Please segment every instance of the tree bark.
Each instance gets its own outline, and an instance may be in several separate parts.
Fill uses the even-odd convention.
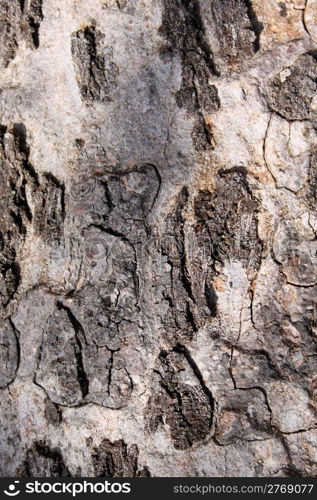
[[[2,476],[307,476],[317,474],[316,464],[317,198],[317,59],[317,13],[315,0],[27,0],[0,0],[0,113],[0,250],[0,400],[0,470]]]

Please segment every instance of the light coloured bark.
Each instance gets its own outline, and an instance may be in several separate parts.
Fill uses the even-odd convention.
[[[316,169],[317,67],[316,2],[309,0],[39,0],[0,0],[0,85],[1,293],[0,370],[1,475],[58,476],[275,476],[316,474],[316,430],[317,176]]]

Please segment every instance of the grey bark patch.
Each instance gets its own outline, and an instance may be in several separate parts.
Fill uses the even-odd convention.
[[[316,94],[317,88],[317,63],[315,57],[309,54],[304,54],[298,58],[293,65],[285,68],[269,82],[265,90],[265,93],[269,107],[274,111],[283,117],[289,120],[302,120],[316,117],[316,112],[311,109],[312,100]]]
[[[120,356],[119,350],[113,351],[104,346],[98,349],[90,346],[87,351],[87,361],[89,358],[89,368],[87,373],[91,383],[91,390],[86,400],[110,408],[119,409],[125,406],[130,398],[133,388],[132,380],[125,366],[126,362],[124,354]]]
[[[95,244],[101,245],[105,255],[100,254],[102,270],[107,269],[105,277],[99,272],[92,284],[83,288],[79,293],[75,294],[72,300],[74,311],[85,333],[85,344],[83,348],[83,358],[87,376],[90,383],[86,401],[93,402],[111,408],[121,408],[126,404],[132,394],[133,386],[132,378],[126,366],[125,343],[140,342],[141,330],[138,324],[139,309],[136,307],[137,293],[135,278],[135,270],[134,255],[129,244],[121,239],[110,234],[99,231],[87,232],[87,240],[93,245],[88,247],[92,250]]]
[[[40,441],[35,441],[32,447],[27,450],[24,462],[21,465],[16,472],[19,477],[70,477],[71,475],[66,465],[59,449],[50,447],[46,442]]]
[[[153,393],[148,402],[145,414],[148,429],[152,432],[156,432],[160,425],[167,425],[175,448],[181,450],[185,450],[197,442],[203,441],[210,432],[213,416],[213,398],[206,386],[196,364],[191,358],[187,349],[178,344],[171,352],[162,351],[160,355],[154,372],[152,389]],[[184,383],[182,379],[182,373],[191,379],[191,383]]]
[[[80,30],[73,34],[71,43],[73,59],[75,64],[78,83],[83,100],[89,103],[95,101],[106,102],[111,100],[111,95],[116,86],[116,82],[118,70],[117,66],[113,62],[112,47],[104,47],[103,42],[104,35],[92,25]]]
[[[185,186],[179,194],[174,207],[173,213],[167,218],[164,236],[160,242],[157,252],[154,287],[158,305],[159,303],[158,311],[166,339],[173,343],[192,339],[194,334],[198,328],[193,315],[194,299],[191,288],[191,284],[186,265],[186,255],[184,225],[184,212],[188,199],[188,190]]]
[[[81,403],[87,392],[87,382],[83,367],[82,354],[82,346],[81,341],[67,313],[64,309],[59,308],[55,310],[54,314],[49,318],[40,349],[38,368],[35,377],[36,383],[44,388],[51,400],[55,403],[67,406],[75,406]]]
[[[138,321],[139,309],[136,305],[138,300],[139,288],[137,272],[136,251],[130,240],[138,239],[146,233],[146,218],[151,210],[159,189],[160,181],[154,166],[144,165],[116,174],[112,174],[94,182],[92,189],[84,192],[79,188],[74,194],[74,211],[88,204],[90,208],[89,218],[98,222],[89,222],[85,220],[86,210],[83,218],[76,218],[75,222],[83,237],[85,266],[91,266],[90,276],[86,285],[79,291],[69,293],[70,300],[64,301],[49,322],[44,336],[40,354],[39,368],[36,375],[36,383],[44,387],[52,401],[68,406],[76,406],[91,402],[107,407],[119,409],[125,405],[131,396],[133,388],[132,378],[126,365],[125,345],[130,343],[132,336],[137,343],[143,335]],[[54,233],[54,225],[46,224],[47,234]],[[49,219],[55,221],[56,217],[51,217],[48,209]],[[49,333],[53,330],[56,334],[56,338]],[[56,180],[53,184],[55,194]],[[103,200],[100,204],[99,197]]]
[[[258,389],[251,389],[249,390],[235,390],[221,398],[217,402],[218,412],[217,412],[215,437],[220,444],[227,445],[236,442],[237,440],[254,441],[269,438],[272,433],[270,422],[270,412],[268,408],[263,394]]]
[[[148,164],[136,165],[126,171],[110,175],[105,180],[103,184],[110,212],[106,219],[107,225],[115,231],[122,234],[127,238],[132,241],[140,237],[140,233],[144,232],[147,217],[152,209],[160,187],[161,180],[157,169],[154,165]]]
[[[290,221],[285,220],[280,222],[274,235],[273,244],[273,250],[275,259],[281,266],[283,272],[286,276],[289,283],[296,285],[310,286],[317,284],[317,277],[316,266],[317,260],[316,256],[317,248],[317,244],[314,235],[310,233],[304,232],[304,226],[298,222]]]
[[[102,3],[102,8],[104,9],[108,9],[112,11],[118,11],[124,13],[126,13],[132,16],[135,15],[137,0],[103,0]]]
[[[58,404],[53,403],[49,398],[45,398],[45,417],[48,423],[53,424],[51,425],[58,426],[62,421],[62,413],[61,409]]]
[[[0,388],[3,388],[7,386],[14,380],[19,364],[19,346],[17,334],[15,329],[10,321],[6,321],[0,329]]]
[[[94,226],[125,241],[131,245],[143,239],[147,229],[147,219],[154,207],[161,184],[161,177],[155,165],[145,163],[124,168],[111,168],[107,174],[100,173],[94,177],[84,176],[79,183],[74,183],[71,195],[74,201],[72,208],[76,218],[75,223],[79,226],[85,228]]]
[[[300,316],[293,318],[286,304],[278,303],[274,298],[285,285],[285,279],[281,278],[273,289],[266,291],[256,309],[254,315],[257,326],[262,333],[263,344],[268,362],[264,366],[261,357],[255,356],[249,361],[253,368],[237,365],[232,367],[236,376],[239,372],[243,372],[245,379],[244,386],[259,384],[276,378],[290,382],[302,387],[305,391],[309,391],[309,387],[315,376],[316,368],[315,343],[316,337],[316,314],[317,306],[316,295],[317,287],[297,288],[299,306],[302,312]],[[299,349],[302,354],[299,358],[297,354]]]
[[[161,320],[163,336],[172,344],[193,339],[197,331],[211,319],[217,316],[217,294],[212,284],[212,279],[216,275],[215,264],[219,257],[217,253],[217,231],[208,229],[214,218],[214,225],[219,224],[218,233],[223,235],[223,219],[225,212],[217,214],[216,210],[213,206],[213,198],[218,196],[214,193],[201,191],[194,199],[193,208],[190,208],[189,193],[185,186],[176,198],[172,213],[165,218],[164,235],[159,241],[156,250],[157,254],[154,260],[155,270],[155,278],[153,282],[155,293],[158,314]],[[232,216],[237,217],[236,225],[240,224],[235,206],[232,210]],[[190,226],[186,225],[186,219],[189,219],[189,209],[192,222]],[[226,194],[223,194],[224,203],[228,202]],[[250,235],[246,233],[245,238],[250,240]],[[236,234],[233,238],[239,239],[239,234]],[[242,198],[241,192],[236,198]],[[257,229],[255,221],[253,229]],[[252,237],[257,236],[255,231]],[[260,247],[255,250],[260,251]]]
[[[6,308],[18,290],[21,279],[21,262],[23,247],[32,225],[36,232],[40,234],[45,241],[53,245],[61,243],[63,236],[63,227],[65,215],[64,194],[64,186],[52,174],[46,174],[40,179],[30,161],[30,150],[25,125],[16,123],[9,129],[4,126],[0,126],[0,187],[2,195],[0,203],[1,214],[0,219],[0,246],[1,250],[0,263],[0,273],[2,277],[0,285],[0,297],[2,310]]]
[[[290,123],[273,115],[267,134],[268,110],[258,88],[272,82],[277,68],[283,68],[281,84],[291,77],[293,62],[313,45],[301,22],[311,23],[310,0],[305,12],[293,11],[291,24],[279,14],[278,0],[269,13],[263,2],[242,0],[207,1],[103,0],[96,2],[56,2],[57,9],[47,0],[42,7],[50,16],[40,27],[41,49],[35,52],[32,37],[22,40],[22,31],[8,38],[18,45],[16,58],[3,70],[0,106],[8,121],[1,131],[1,247],[5,251],[3,289],[4,318],[12,315],[22,355],[16,377],[16,352],[11,333],[5,332],[3,386],[1,392],[1,420],[0,475],[12,477],[28,452],[29,464],[24,473],[55,475],[70,466],[72,475],[147,475],[146,463],[154,476],[275,476],[291,470],[316,476],[314,457],[316,389],[316,361],[317,307],[314,258],[304,261],[308,247],[316,250],[316,218],[315,159],[313,155],[309,172],[309,154],[316,148],[315,123]],[[281,223],[295,226],[281,242],[283,248],[275,253],[274,233]],[[121,69],[108,90],[105,73],[114,61]],[[254,12],[267,23],[260,55],[253,57],[263,39]],[[71,37],[83,48],[77,63],[71,52]],[[29,125],[28,134],[21,124],[12,128],[10,120],[19,116]],[[52,439],[35,450],[35,434]],[[89,88],[83,98],[80,86],[85,77]],[[302,244],[292,260],[289,250]],[[86,22],[92,39],[84,39]],[[307,89],[294,98],[298,104]],[[289,268],[298,269],[292,281]],[[35,160],[38,177],[32,168],[31,158]],[[22,10],[31,4],[20,0]],[[57,61],[58,72],[49,63]],[[285,177],[291,169],[291,184]]]
[[[120,440],[112,442],[108,439],[104,438],[101,442],[99,446],[94,448],[94,452],[92,458],[96,477],[147,477],[151,476],[149,469],[146,466],[139,470],[138,461],[139,452],[138,447],[134,444],[129,447],[123,440]]]
[[[140,329],[137,319],[138,311],[135,306],[136,295],[133,285],[133,273],[121,261],[116,264],[109,264],[113,269],[107,280],[100,279],[92,285],[84,287],[79,293],[73,295],[70,305],[60,303],[53,314],[48,320],[40,349],[38,367],[35,377],[36,384],[42,386],[51,400],[55,403],[67,406],[77,406],[91,402],[110,408],[122,408],[128,401],[131,396],[133,388],[132,378],[126,366],[125,343],[139,339]],[[106,234],[105,245],[115,241],[116,237]]]
[[[0,31],[1,35],[0,52],[0,64],[7,67],[11,60],[14,59],[20,42],[23,38],[32,48],[38,48],[40,43],[39,36],[39,30],[41,22],[43,19],[42,0],[32,0],[26,3],[19,0],[1,0],[0,5]]]
[[[267,385],[283,378],[283,375],[275,364],[268,352],[272,353],[268,343],[265,343],[265,349],[253,352],[243,352],[236,348],[234,349],[230,365],[230,370],[235,382],[238,387],[245,388],[251,388],[255,386]]]

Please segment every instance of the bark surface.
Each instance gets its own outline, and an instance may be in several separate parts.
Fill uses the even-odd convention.
[[[317,268],[317,5],[315,0],[0,0],[0,364],[0,475],[5,476],[307,476],[317,474],[316,396]]]

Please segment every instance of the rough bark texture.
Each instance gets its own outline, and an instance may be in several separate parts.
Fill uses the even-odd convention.
[[[0,0],[1,47],[0,52],[0,193],[0,321],[0,469],[2,475],[43,476],[304,476],[316,474],[317,198],[317,12],[315,0],[135,0]]]

